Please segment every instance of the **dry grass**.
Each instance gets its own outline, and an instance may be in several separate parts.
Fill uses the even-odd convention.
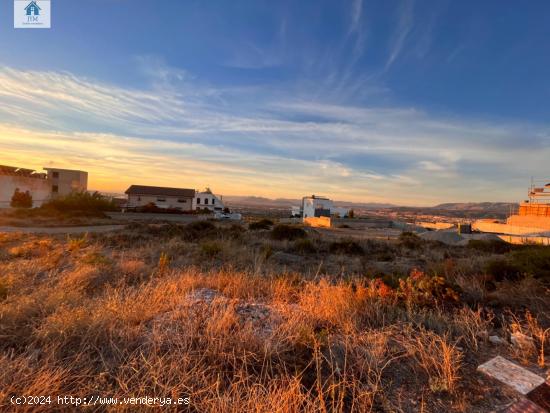
[[[343,268],[331,275],[324,264],[333,258],[323,255],[314,265],[296,264],[299,271],[260,254],[267,244],[272,248],[272,257],[294,245],[286,241],[272,240],[258,232],[209,228],[211,238],[208,242],[187,240],[187,235],[164,238],[162,233],[148,234],[139,231],[125,235],[67,238],[2,236],[0,262],[0,408],[7,409],[8,395],[39,394],[86,396],[90,394],[121,397],[191,397],[192,411],[262,412],[485,411],[492,411],[489,394],[482,398],[469,397],[479,391],[469,372],[490,355],[505,350],[510,358],[514,352],[489,346],[487,337],[516,323],[523,332],[537,339],[537,353],[525,356],[532,362],[545,363],[545,319],[540,314],[515,312],[514,319],[500,314],[498,319],[510,320],[504,327],[492,324],[497,317],[485,303],[472,307],[448,298],[453,285],[417,270],[410,279],[391,287],[379,278],[360,276]],[[510,284],[490,292],[502,302]],[[324,250],[323,239],[315,239],[315,249]],[[513,302],[524,287],[516,283]],[[39,411],[59,411],[56,404]],[[453,269],[456,279],[468,276]],[[332,263],[345,260],[339,252]],[[115,411],[136,411],[122,406]],[[18,411],[34,411],[31,405]],[[498,390],[492,387],[489,393],[498,395]]]

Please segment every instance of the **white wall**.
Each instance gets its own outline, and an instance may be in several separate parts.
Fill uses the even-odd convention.
[[[219,197],[212,193],[206,192],[197,192],[193,201],[193,210],[196,210],[198,206],[200,209],[207,208],[211,210],[224,210],[224,204]],[[206,198],[208,200],[208,204],[205,203]],[[198,201],[200,198],[200,204]]]
[[[86,191],[87,187],[88,173],[83,171],[70,170],[47,168],[48,178],[51,185],[57,186],[58,190],[54,195],[64,196],[76,191]],[[54,171],[59,175],[56,179],[54,176]]]
[[[33,199],[33,207],[39,207],[44,202],[50,198],[51,184],[45,179],[26,177],[22,176],[0,175],[0,208],[9,208],[13,194],[18,187],[21,192],[29,191]]]
[[[331,200],[319,198],[303,198],[303,218],[311,217],[315,217],[315,209],[324,209],[331,210],[334,208]]]
[[[127,206],[131,208],[144,206],[148,204],[153,203],[160,208],[178,208],[182,210],[191,210],[193,202],[193,198],[172,197],[166,196],[162,196],[140,195],[128,194],[128,204]],[[178,200],[183,200],[186,202],[178,202]],[[165,199],[164,202],[158,200],[160,199]]]

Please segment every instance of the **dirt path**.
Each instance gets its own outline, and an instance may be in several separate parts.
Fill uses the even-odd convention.
[[[115,231],[124,228],[124,225],[103,225],[101,226],[85,226],[63,227],[24,227],[4,226],[0,226],[0,233],[11,233],[18,232],[38,234],[65,234],[84,233],[88,232],[90,233],[95,232],[97,233]]]

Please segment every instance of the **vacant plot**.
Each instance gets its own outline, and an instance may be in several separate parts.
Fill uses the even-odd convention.
[[[258,225],[252,229],[240,225],[197,222],[185,225],[173,224],[158,225],[132,224],[120,232],[81,236],[0,234],[0,407],[10,412],[9,396],[37,394],[114,397],[190,397],[190,411],[243,412],[419,412],[491,412],[512,402],[514,394],[476,373],[477,365],[498,354],[523,364],[539,375],[548,364],[548,337],[543,333],[550,325],[548,250],[533,247],[521,248],[475,242],[472,246],[450,247],[406,234],[394,241],[329,236],[308,228]],[[519,332],[528,338],[529,346],[512,345],[510,336]],[[60,411],[57,405],[39,407],[21,406],[18,411]],[[143,411],[137,406],[118,406],[111,411]],[[106,406],[93,411],[110,411]]]

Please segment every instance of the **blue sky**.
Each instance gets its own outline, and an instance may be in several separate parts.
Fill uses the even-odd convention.
[[[523,4],[511,1],[333,1],[208,1],[96,0],[89,2],[52,0],[52,30],[13,29],[13,1],[0,2],[0,163],[40,168],[49,164],[90,170],[90,185],[99,190],[121,191],[133,183],[202,188],[209,185],[218,193],[289,198],[317,192],[340,200],[377,201],[422,205],[448,201],[522,200],[530,177],[550,177],[550,83],[548,75],[550,64],[550,2],[533,1]]]

